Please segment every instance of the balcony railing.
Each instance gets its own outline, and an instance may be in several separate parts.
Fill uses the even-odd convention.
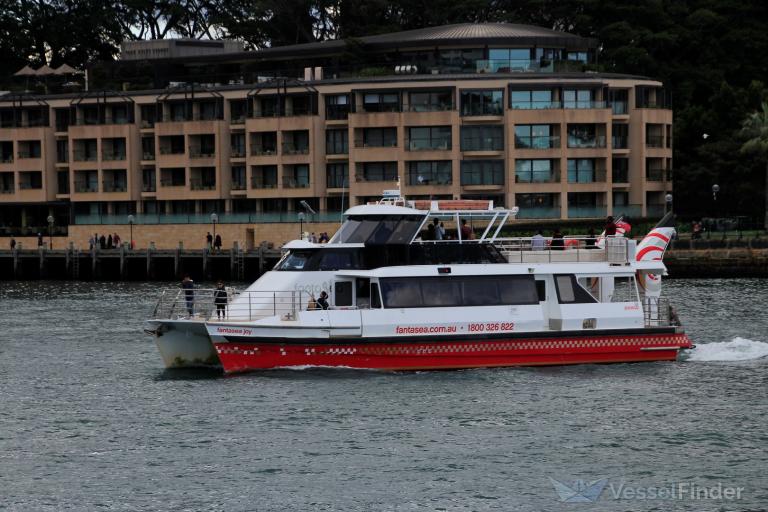
[[[161,178],[161,187],[184,187],[186,184],[184,180],[178,180],[171,178]]]
[[[230,121],[230,124],[234,125],[238,125],[246,123],[245,122],[245,116],[246,115],[242,114],[241,115],[233,116]]]
[[[628,149],[628,136],[623,136],[614,135],[612,138],[612,149]]]
[[[560,175],[559,171],[536,171],[516,172],[515,177],[515,183],[560,183]]]
[[[127,184],[123,182],[119,182],[108,180],[104,180],[102,183],[102,188],[103,192],[127,192]]]
[[[246,182],[241,180],[233,180],[231,183],[231,190],[246,190]]]
[[[205,180],[201,178],[190,178],[190,189],[198,191],[205,190],[216,190],[216,185],[215,181]]]
[[[567,100],[563,102],[563,109],[600,109],[607,108],[607,105],[605,101],[583,101],[577,100],[573,101]]]
[[[327,105],[326,108],[326,120],[344,120],[348,118],[349,113],[354,112],[350,105]]]
[[[452,173],[448,172],[438,173],[440,172],[428,173],[408,172],[406,175],[406,181],[409,186],[443,186],[452,185]]]
[[[346,176],[340,175],[326,175],[326,187],[328,188],[345,189],[349,187],[348,181]]]
[[[398,176],[396,172],[375,173],[367,172],[358,172],[355,176],[356,182],[392,182],[397,181]]]
[[[615,115],[623,115],[628,114],[628,101],[612,101],[611,103],[612,113]]]
[[[0,163],[6,164],[9,163],[13,163],[14,159],[12,154],[6,154],[0,156]]]
[[[163,155],[182,155],[184,154],[184,150],[180,148],[176,148],[164,146],[160,146],[160,154]]]
[[[594,136],[596,137],[585,138],[569,135],[567,142],[568,148],[574,148],[578,149],[585,148],[606,148],[606,137],[602,135]]]
[[[189,147],[189,157],[197,159],[206,158],[213,158],[215,155],[215,151],[210,149],[194,147]]]
[[[155,120],[142,120],[140,123],[140,127],[143,129],[147,129],[154,128],[155,124]]]
[[[397,139],[390,140],[378,141],[367,141],[363,139],[355,139],[354,144],[356,148],[364,149],[362,148],[390,148],[397,147]]]
[[[94,182],[87,182],[75,181],[74,185],[75,187],[75,192],[80,193],[94,193],[98,192],[98,184]]]
[[[503,170],[491,171],[477,171],[463,170],[461,173],[461,186],[504,186],[504,175]]]
[[[272,156],[277,154],[277,149],[274,147],[257,147],[251,146],[251,156]]]
[[[10,184],[12,185],[1,187],[0,188],[0,194],[13,194],[15,193],[15,189],[14,185]]]
[[[576,184],[585,183],[602,183],[606,181],[607,174],[604,169],[584,170],[568,170],[568,183]]]
[[[672,181],[672,169],[666,169],[663,168],[659,169],[646,169],[646,180],[649,181],[659,182],[664,181]]]
[[[283,188],[289,188],[293,189],[300,188],[309,188],[309,182],[308,178],[299,178],[288,176],[283,176],[282,182]]]
[[[265,178],[261,176],[253,176],[251,182],[251,188],[256,189],[273,189],[277,188],[277,180],[275,176],[269,178]]]
[[[282,143],[282,153],[285,155],[295,155],[308,154],[309,150],[308,146],[298,145],[291,143]]]
[[[146,183],[146,182],[142,184],[142,192],[156,192],[156,184],[154,180],[152,182],[148,183]]]
[[[118,152],[104,151],[102,155],[102,161],[121,161],[126,159],[126,152]]]
[[[561,211],[559,206],[547,207],[527,207],[523,206],[520,209],[516,217],[522,219],[555,219],[561,217]]]
[[[35,183],[27,181],[20,181],[19,186],[20,190],[38,189],[42,189],[42,183]]]
[[[481,107],[466,108],[462,108],[461,112],[461,116],[465,117],[478,116],[502,116],[504,113],[504,107],[501,105],[497,105],[494,104]]]
[[[17,157],[20,159],[32,159],[41,158],[41,154],[38,152],[34,152],[27,150],[21,150],[17,152]]]
[[[562,108],[562,103],[557,101],[530,101],[526,102],[514,101],[510,104],[512,109],[527,110],[537,110],[560,109]]]
[[[245,153],[245,149],[243,148],[231,148],[230,157],[233,158],[243,158],[246,156]]]
[[[155,159],[155,153],[153,152],[143,152],[142,157],[143,160],[150,161],[154,161]]]
[[[560,136],[515,136],[515,149],[551,149],[560,147]]]
[[[401,107],[399,103],[364,103],[361,109],[363,113],[373,113],[396,112],[401,112]]]
[[[410,151],[419,151],[442,150],[447,150],[451,149],[451,139],[427,138],[411,138],[406,140],[406,149]]]
[[[455,109],[454,105],[450,103],[429,103],[427,104],[422,103],[418,104],[411,104],[406,106],[405,110],[409,112],[438,112],[451,111]]]
[[[651,148],[664,148],[664,137],[661,135],[646,135],[646,147]]]
[[[597,206],[568,206],[568,218],[604,218],[607,214],[607,207],[605,206],[595,205]]]
[[[472,151],[504,151],[504,144],[503,137],[480,137],[476,138],[461,138],[461,151],[465,152]]]
[[[80,150],[75,150],[73,153],[73,160],[76,161],[92,162],[97,160],[97,156],[96,152],[87,152]]]
[[[502,73],[525,72],[532,72],[539,71],[541,68],[538,61],[527,59],[491,59],[487,60],[476,60],[476,73]]]

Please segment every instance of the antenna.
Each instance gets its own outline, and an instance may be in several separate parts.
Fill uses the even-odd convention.
[[[300,200],[300,205],[309,213],[315,216],[316,212],[305,200]]]

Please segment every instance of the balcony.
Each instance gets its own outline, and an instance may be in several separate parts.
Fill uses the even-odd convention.
[[[277,154],[277,149],[274,147],[253,147],[252,145],[251,152],[251,156],[273,156]]]
[[[15,188],[13,184],[9,184],[11,185],[0,187],[0,194],[14,194],[15,192]]]
[[[603,109],[608,107],[605,101],[596,101],[578,100],[574,101],[571,100],[563,102],[563,109]]]
[[[211,148],[204,148],[189,146],[189,157],[195,159],[214,158],[215,154],[215,150]]]
[[[397,181],[398,177],[397,172],[374,173],[368,172],[358,172],[355,176],[356,182],[392,182]]]
[[[568,144],[567,148],[579,149],[602,148],[606,148],[606,137],[602,135],[588,138],[577,137],[569,135],[567,143]]]
[[[246,156],[244,148],[231,148],[230,155],[231,158],[243,158]]]
[[[628,136],[618,136],[614,135],[611,140],[613,144],[611,144],[613,149],[628,149]]]
[[[175,148],[171,147],[161,146],[160,149],[160,154],[163,155],[184,155],[184,150],[180,148]]]
[[[658,169],[646,169],[646,180],[653,182],[672,181],[672,169],[667,169],[662,168]]]
[[[94,162],[97,160],[97,156],[96,152],[90,152],[82,150],[75,150],[73,153],[73,160],[77,162]]]
[[[102,161],[122,161],[126,159],[126,153],[122,152],[104,151],[102,155]]]
[[[485,59],[476,61],[476,73],[504,73],[527,72],[536,72],[549,69],[550,66],[541,67],[538,61],[529,59]]]
[[[183,187],[186,185],[185,181],[180,180],[166,177],[167,178],[161,178],[160,183],[162,187]]]
[[[125,182],[110,180],[104,180],[102,183],[102,188],[103,192],[127,192],[127,185]]]
[[[562,103],[557,101],[514,101],[510,104],[511,109],[528,110],[539,110],[562,109]]]
[[[482,137],[476,138],[462,137],[461,142],[461,152],[499,152],[504,150],[504,144],[503,137]]]
[[[410,171],[406,173],[406,181],[409,186],[445,186],[452,185],[452,171],[438,172],[428,172],[422,173]]]
[[[14,159],[12,154],[5,154],[0,156],[0,164],[4,164],[13,163]]]
[[[612,101],[611,106],[613,115],[624,115],[628,114],[628,101]]]
[[[155,153],[153,152],[143,152],[142,156],[142,160],[149,161],[154,161],[155,159]]]
[[[199,178],[191,178],[190,181],[190,189],[194,191],[208,191],[216,189],[216,185],[215,181]]]
[[[579,170],[570,169],[568,172],[568,183],[573,184],[605,183],[607,175],[605,169],[577,169]]]
[[[450,138],[441,139],[439,138],[412,138],[406,140],[406,149],[409,151],[439,151],[451,149],[451,142]]]
[[[326,187],[330,189],[347,189],[349,186],[347,178],[345,175],[338,175],[330,174],[326,176]]]
[[[140,128],[143,129],[150,129],[154,128],[155,124],[155,120],[142,120],[140,123]]]
[[[561,211],[559,206],[555,206],[551,207],[521,207],[516,217],[519,219],[557,219],[561,217]]]
[[[238,181],[232,181],[231,184],[231,190],[234,191],[240,191],[245,190],[247,189],[246,184],[246,182],[241,180],[236,180]]]
[[[301,155],[308,154],[309,150],[308,146],[301,145],[297,145],[292,143],[282,143],[282,153],[285,155]]]
[[[628,169],[612,169],[612,179],[613,183],[629,183],[629,176]]]
[[[34,159],[41,158],[41,155],[39,151],[21,150],[17,152],[17,158],[20,159]]]
[[[553,149],[560,148],[560,136],[515,136],[515,149]]]
[[[256,189],[277,189],[277,181],[276,176],[269,177],[257,176],[253,176],[251,180],[251,188]]]
[[[230,124],[233,125],[240,125],[245,124],[246,119],[244,114],[240,114],[242,115],[233,116],[230,120]]]
[[[360,149],[367,148],[392,148],[397,147],[397,140],[395,139],[387,140],[367,141],[363,139],[355,139],[354,143],[355,147]]]
[[[326,120],[346,120],[349,114],[353,112],[353,110],[350,105],[326,105]]]
[[[98,186],[96,182],[89,181],[91,182],[80,181],[76,180],[74,184],[76,193],[94,193],[98,192]]]
[[[411,112],[442,112],[451,111],[455,110],[455,106],[451,103],[422,103],[418,104],[411,104],[406,107],[404,111]]]
[[[282,184],[283,188],[296,189],[305,188],[309,188],[309,182],[308,177],[301,177],[283,176]]]
[[[152,192],[156,192],[156,183],[154,181],[147,183],[146,182],[142,184],[142,192],[146,192],[150,193]]]
[[[555,170],[543,170],[539,171],[534,171],[516,172],[515,177],[515,183],[522,184],[555,183],[559,183],[561,179],[560,176],[560,172]]]

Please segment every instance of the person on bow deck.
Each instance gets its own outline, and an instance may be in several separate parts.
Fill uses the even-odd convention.
[[[608,216],[606,222],[604,230],[606,236],[615,236],[617,233],[617,226],[615,222],[613,216]]]
[[[219,280],[216,287],[214,291],[214,302],[216,309],[217,319],[221,319],[226,318],[226,308],[228,301],[228,295],[225,287],[224,286],[223,281]]]
[[[189,315],[192,316],[194,308],[194,282],[187,273],[184,278],[181,284],[181,287],[184,291],[186,306]]]

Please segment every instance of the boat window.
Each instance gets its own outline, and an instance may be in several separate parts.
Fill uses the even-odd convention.
[[[365,243],[379,224],[378,220],[365,219],[359,222],[358,226],[348,237],[342,241],[346,243]]]
[[[594,298],[596,302],[601,302],[601,294],[600,277],[596,276],[581,276],[577,278],[577,283],[585,290]]]
[[[455,279],[433,279],[427,284],[422,282],[422,293],[424,301],[424,306],[429,307],[436,307],[457,306],[461,305],[461,298],[459,284]]]
[[[536,282],[528,276],[502,276],[498,281],[500,296],[500,302],[503,304],[537,304],[540,300]]]
[[[398,216],[361,216],[349,217],[342,226],[337,234],[333,237],[332,242],[337,243],[364,243],[380,245],[387,244],[406,244],[411,241],[423,221],[423,216]]]
[[[410,242],[421,225],[423,220],[422,218],[405,218],[400,221],[387,242],[390,244],[406,244]]]
[[[396,228],[398,223],[398,219],[384,219],[379,222],[376,228],[366,242],[370,244],[383,244],[387,243]]]
[[[345,307],[352,306],[353,301],[352,298],[352,281],[342,281],[334,283],[334,305],[337,307]]]
[[[536,286],[538,295],[538,299],[541,303],[542,302],[546,301],[546,281],[542,280],[538,280],[536,281],[535,282]]]
[[[422,307],[423,303],[420,284],[417,279],[395,278],[382,279],[380,283],[385,306],[388,308],[409,308]]]
[[[377,308],[375,309],[381,308],[381,300],[378,283],[372,283],[370,288],[371,302],[371,308]]]
[[[314,251],[291,250],[276,266],[276,270],[292,271],[293,270],[303,270],[308,261],[314,252]]]
[[[500,304],[500,299],[496,282],[484,279],[479,280],[475,279],[468,279],[463,281],[463,291],[462,296],[464,305],[471,306],[475,306],[496,305]]]
[[[555,280],[557,287],[557,293],[560,304],[579,303],[593,303],[598,302],[590,293],[577,283],[574,275],[555,275]]]
[[[610,299],[610,302],[637,302],[638,298],[635,279],[634,276],[629,276],[625,277],[614,277],[614,283],[613,292]]]
[[[318,269],[322,271],[351,269],[354,268],[353,259],[353,253],[349,251],[336,251],[328,249],[324,249],[322,253],[321,259],[319,263]]]
[[[357,278],[356,281],[356,291],[355,296],[357,307],[360,309],[370,309],[370,280],[367,278]]]
[[[361,222],[359,219],[352,218],[348,218],[342,225],[337,232],[332,238],[330,243],[347,243],[349,238],[359,226]]]

